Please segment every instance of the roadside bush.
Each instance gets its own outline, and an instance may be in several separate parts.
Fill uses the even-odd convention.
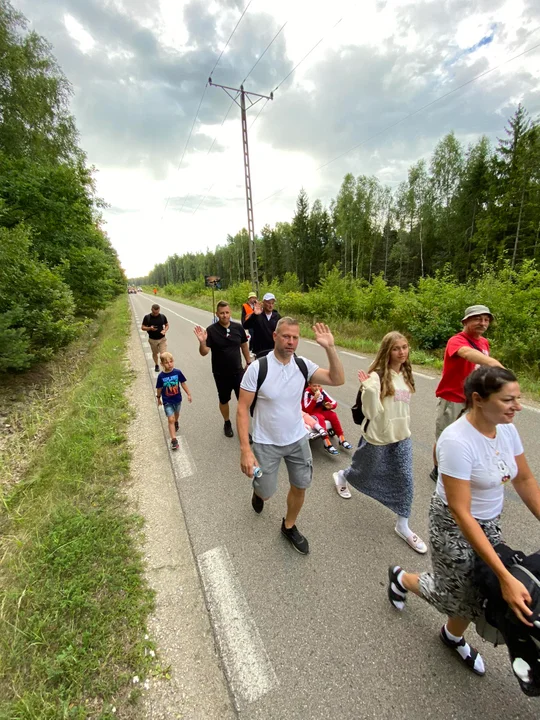
[[[50,358],[53,353],[73,339],[80,327],[74,316],[75,306],[72,294],[60,275],[35,258],[31,251],[30,231],[20,225],[11,231],[0,227],[0,306],[3,311],[0,317],[0,371],[19,370],[30,367],[34,362]]]
[[[461,326],[460,321],[466,306],[480,301],[474,299],[474,294],[467,285],[460,285],[448,275],[441,274],[434,277],[420,279],[417,287],[412,286],[407,290],[395,295],[396,304],[389,318],[392,325],[396,329],[406,333],[411,337],[418,348],[430,350],[444,347],[449,337],[457,332]]]
[[[358,319],[371,322],[384,321],[388,320],[396,304],[399,293],[398,289],[393,287],[389,287],[381,275],[375,276],[371,284],[363,283],[361,287],[357,289],[355,293],[356,301],[355,315]]]
[[[252,290],[251,282],[246,281],[229,286],[225,291],[225,296],[232,307],[241,307],[247,300],[248,295]]]
[[[471,277],[467,283],[461,285],[446,268],[435,276],[421,279],[416,286],[403,290],[388,285],[382,276],[376,276],[371,283],[354,281],[350,276],[342,278],[337,268],[328,271],[315,289],[302,293],[298,287],[298,279],[294,273],[287,273],[282,282],[275,281],[261,287],[260,293],[273,292],[277,299],[276,307],[282,315],[327,321],[335,327],[347,328],[346,334],[354,336],[356,327],[359,336],[375,341],[391,329],[399,330],[410,338],[413,348],[420,351],[442,351],[449,337],[461,329],[461,318],[466,307],[475,304],[487,304],[494,314],[495,320],[488,333],[494,355],[509,367],[518,370],[526,368],[536,376],[540,375],[539,359],[540,335],[540,272],[532,261],[523,264],[519,270],[511,270],[508,266],[497,272],[484,267],[482,276]],[[245,300],[251,288],[250,282],[246,281],[231,286],[223,293],[232,306],[238,309]],[[203,293],[200,280],[177,287],[175,291],[187,297],[192,293],[200,297]]]

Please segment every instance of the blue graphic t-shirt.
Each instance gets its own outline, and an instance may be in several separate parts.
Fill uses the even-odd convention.
[[[174,368],[169,372],[160,372],[157,379],[156,387],[157,389],[161,388],[162,392],[161,397],[163,404],[176,404],[180,403],[182,399],[181,392],[181,383],[186,382],[186,378],[179,369]]]

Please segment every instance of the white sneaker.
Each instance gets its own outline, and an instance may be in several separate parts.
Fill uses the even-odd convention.
[[[347,499],[351,498],[352,496],[348,488],[346,481],[343,477],[343,471],[340,471],[333,473],[333,477],[337,492],[342,498]]]

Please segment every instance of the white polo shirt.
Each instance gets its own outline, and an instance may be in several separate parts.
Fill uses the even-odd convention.
[[[284,446],[302,439],[307,433],[302,417],[301,400],[305,382],[304,377],[293,356],[287,364],[280,363],[273,351],[267,355],[268,365],[267,375],[259,391],[253,417],[253,440],[257,443]],[[259,369],[259,359],[249,366],[242,379],[241,388],[250,392],[256,392]],[[303,357],[307,367],[309,380],[319,366],[308,359]]]

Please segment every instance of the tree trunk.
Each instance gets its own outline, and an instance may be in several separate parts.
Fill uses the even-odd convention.
[[[525,184],[524,184],[521,195],[520,209],[519,213],[518,222],[515,241],[514,246],[511,266],[514,270],[517,255],[517,251],[521,226],[522,217],[524,201],[525,191]]]
[[[424,275],[424,269],[423,246],[423,225],[422,220],[420,220],[419,237],[420,249],[421,271],[421,276],[423,279]]]
[[[384,276],[385,282],[387,279],[388,254],[389,244],[389,217],[388,215],[386,227],[385,249],[384,272]]]

